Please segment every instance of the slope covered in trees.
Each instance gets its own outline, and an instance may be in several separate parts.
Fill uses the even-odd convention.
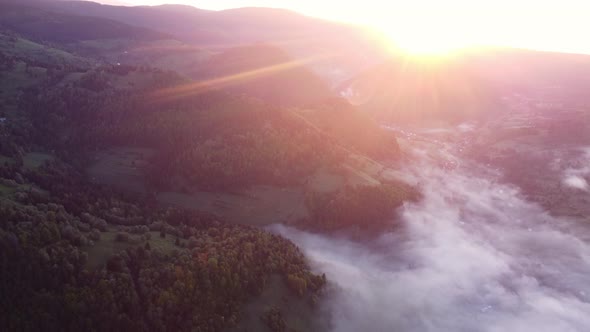
[[[148,201],[125,198],[105,188],[96,187],[86,182],[75,169],[56,161],[31,171],[15,165],[1,167],[2,188],[11,188],[11,193],[3,191],[0,197],[0,290],[3,294],[0,304],[3,313],[0,324],[5,330],[94,330],[99,331],[122,330],[219,331],[235,325],[239,321],[241,305],[259,294],[271,276],[280,274],[295,296],[310,298],[321,290],[327,280],[310,272],[301,253],[293,244],[277,236],[249,227],[223,224],[209,217],[172,209],[159,209]],[[117,229],[120,234],[134,234],[116,237],[120,241],[132,241],[127,249],[110,257],[105,265],[93,269],[88,267],[89,253],[93,247],[107,245],[101,238],[110,229]],[[149,230],[159,231],[161,236],[176,237],[176,248],[167,253],[151,248]]]
[[[294,297],[309,301],[324,286],[325,279],[310,272],[302,255],[294,245],[282,238],[251,227],[226,224],[209,216],[177,209],[161,208],[151,199],[127,194],[123,195],[89,183],[84,174],[85,150],[104,146],[123,138],[102,129],[109,127],[116,132],[116,120],[131,119],[130,113],[119,113],[120,118],[108,119],[119,110],[130,110],[121,101],[146,89],[185,81],[176,75],[153,69],[106,66],[78,74],[62,67],[45,74],[47,78],[23,89],[14,114],[8,114],[0,129],[9,139],[3,140],[0,193],[0,224],[2,313],[0,324],[6,330],[128,330],[220,331],[239,323],[242,306],[258,296],[270,278],[279,275]],[[28,166],[29,151],[39,149],[55,151],[55,160],[39,167]],[[116,241],[124,242],[126,249],[101,257],[94,257],[113,245],[110,234],[117,232]],[[160,236],[176,239],[173,250],[161,250],[156,244]],[[207,99],[228,101],[229,96],[213,94]],[[146,108],[137,111],[154,111]],[[53,84],[59,89],[49,89]],[[97,260],[106,262],[96,265]]]
[[[257,98],[250,90],[236,96],[222,87],[204,85],[170,71],[146,66],[108,64],[96,58],[86,58],[53,44],[32,41],[13,31],[0,35],[0,73],[7,88],[1,94],[0,151],[0,290],[1,330],[124,330],[217,331],[243,327],[244,307],[261,296],[278,279],[283,288],[275,297],[295,299],[312,307],[318,301],[327,280],[311,271],[303,255],[290,241],[269,232],[193,209],[173,207],[157,198],[160,190],[190,190],[231,192],[256,185],[272,185],[282,190],[290,186],[305,187],[319,170],[339,168],[353,155],[369,154],[374,157],[395,157],[398,152],[394,137],[375,135],[366,142],[344,139],[351,133],[381,131],[378,126],[341,102],[313,103],[304,108],[286,108]],[[140,147],[152,152],[141,176],[148,190],[136,192],[98,185],[86,173],[97,152],[124,146]],[[268,309],[253,311],[268,328],[290,327],[291,313]],[[216,64],[219,71],[256,68],[257,63],[231,63],[232,56]],[[308,74],[302,66],[274,83],[280,85]],[[389,156],[368,146],[381,142],[391,149]],[[298,226],[330,231],[337,228],[302,223]],[[310,222],[327,220],[318,209]],[[340,224],[347,227],[363,221],[356,217]],[[280,61],[291,61],[284,53],[278,52]],[[296,317],[292,320],[309,320],[315,317]],[[388,219],[382,208],[379,216]],[[388,200],[392,208],[399,202]]]

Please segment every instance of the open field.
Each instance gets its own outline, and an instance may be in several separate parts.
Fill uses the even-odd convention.
[[[92,180],[101,183],[138,192],[142,192],[146,190],[142,170],[147,162],[147,158],[153,154],[153,150],[141,148],[122,147],[108,150],[97,154],[95,157],[96,162],[88,169],[88,173]]]
[[[304,203],[304,194],[302,188],[285,188],[270,186],[256,186],[236,193],[216,192],[206,192],[200,191],[189,194],[174,192],[159,193],[158,198],[164,204],[174,205],[210,213],[230,222],[244,224],[261,226],[276,223],[293,223],[309,215]]]
[[[10,195],[11,194],[16,190],[14,187],[7,186],[2,184],[0,184],[0,196]]]
[[[0,164],[9,163],[9,164],[14,162],[15,161],[11,158],[4,156],[0,155]]]
[[[24,166],[28,169],[35,169],[39,167],[44,163],[53,159],[53,156],[49,154],[41,152],[31,152],[26,154],[23,158]]]

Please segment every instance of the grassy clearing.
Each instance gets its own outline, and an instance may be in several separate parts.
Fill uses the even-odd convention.
[[[344,168],[348,171],[347,178],[347,184],[353,186],[377,186],[381,184],[381,181],[377,178],[373,176],[361,169],[356,168],[349,165],[345,165]]]
[[[93,246],[84,248],[88,255],[87,267],[90,269],[94,269],[99,268],[105,264],[111,256],[131,247],[145,246],[146,242],[141,235],[129,234],[129,241],[125,242],[116,241],[116,236],[119,232],[112,230],[106,232],[102,232],[100,240],[96,242]],[[151,250],[158,250],[165,253],[169,253],[177,247],[174,244],[176,239],[169,235],[162,239],[159,232],[149,232],[146,234],[150,234],[150,239],[149,241]]]
[[[13,160],[12,158],[0,155],[0,164],[2,165],[6,163],[9,163],[10,164],[14,162],[14,158]]]
[[[225,220],[234,223],[262,226],[277,223],[292,223],[309,216],[305,206],[303,189],[297,187],[285,188],[270,186],[256,186],[237,193],[213,192],[204,192],[200,191],[189,194],[174,192],[166,192],[158,195],[158,199],[163,203],[206,212],[216,215]]]
[[[326,169],[321,169],[309,178],[307,185],[307,190],[323,193],[328,192],[332,192],[340,190],[346,185],[346,178],[344,174],[337,174],[336,172],[330,171]]]
[[[381,165],[362,158],[363,157],[352,155],[347,162],[334,169],[321,169],[308,179],[307,183],[306,190],[319,193],[328,193],[342,190],[348,186],[376,186],[382,183],[381,173],[386,169]]]
[[[39,167],[44,163],[53,159],[53,156],[49,154],[40,152],[29,152],[31,153],[27,153],[23,158],[23,160],[24,166],[28,169],[35,169]]]
[[[113,148],[97,154],[95,157],[96,162],[88,169],[88,173],[93,180],[101,183],[137,192],[142,192],[146,190],[146,186],[144,180],[143,171],[149,157],[153,154],[153,150],[144,148],[122,147],[120,148]]]
[[[0,196],[7,196],[15,192],[16,190],[16,188],[8,186],[1,184],[0,185]]]

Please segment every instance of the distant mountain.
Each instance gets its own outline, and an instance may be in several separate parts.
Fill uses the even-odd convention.
[[[311,69],[310,65],[317,65],[318,61],[331,62],[332,58],[324,55],[295,58],[281,47],[264,44],[243,46],[212,49],[174,40],[175,36],[141,27],[130,25],[106,18],[93,16],[81,16],[76,14],[53,11],[58,7],[93,8],[123,15],[131,9],[133,13],[152,13],[155,21],[162,22],[158,17],[166,18],[170,15],[182,18],[188,14],[192,17],[212,13],[187,6],[173,5],[159,6],[156,11],[149,7],[127,7],[105,6],[87,2],[55,2],[48,5],[4,3],[0,4],[0,27],[30,39],[49,43],[69,52],[111,64],[144,65],[170,69],[210,87],[250,95],[274,104],[293,106],[301,106],[321,101],[334,96],[329,85]],[[255,21],[273,13],[279,16],[276,22],[269,20],[267,24],[275,24],[284,28],[290,25],[279,21],[287,22],[289,17],[303,17],[284,10],[246,8],[219,13],[219,18],[212,25],[225,21],[248,28],[248,21]],[[290,29],[297,31],[292,21]],[[243,21],[232,22],[239,16]]]
[[[590,102],[590,98],[587,92],[590,87],[590,55],[546,52],[518,49],[496,48],[498,49],[483,49],[468,53],[460,59],[469,68],[487,81],[503,94],[518,92],[526,92],[530,94],[543,94],[544,99],[559,99],[576,104]]]
[[[242,8],[220,11],[211,11],[183,5],[141,6],[131,7],[103,5],[88,1],[55,1],[44,5],[49,10],[69,14],[104,18],[165,33],[183,42],[210,49],[221,49],[258,43],[270,43],[280,47],[294,57],[324,56],[327,60],[314,63],[313,69],[332,84],[348,78],[383,59],[384,50],[381,44],[375,42],[371,34],[359,27],[308,17],[288,10],[265,8]]]
[[[338,87],[339,93],[353,103],[373,114],[378,118],[397,123],[439,121],[443,119],[462,121],[474,115],[485,113],[496,106],[501,97],[520,93],[539,100],[550,101],[558,100],[565,105],[577,106],[590,104],[590,98],[587,93],[590,86],[590,56],[582,55],[553,53],[513,49],[487,49],[468,52],[441,62],[425,62],[397,55],[345,82]]]
[[[3,18],[5,29],[16,31],[30,38],[60,43],[84,40],[112,39],[143,40],[173,39],[214,53],[229,48],[257,43],[275,44],[294,58],[317,58],[309,67],[330,85],[334,86],[383,60],[386,54],[385,49],[368,31],[359,27],[308,17],[288,10],[265,8],[242,8],[219,11],[204,10],[184,5],[138,6],[121,6],[105,5],[89,1],[45,0],[0,0],[1,3],[35,8],[36,14],[27,13],[21,18],[18,13]],[[112,52],[105,57],[113,58]]]
[[[89,17],[57,13],[36,5],[32,2],[26,2],[22,5],[12,2],[0,2],[0,29],[11,30],[29,38],[51,42],[68,43],[87,40],[106,39],[156,40],[161,39],[167,39],[171,38],[164,33],[151,30],[145,28],[132,26],[112,20],[96,17]]]
[[[144,6],[127,7],[103,5],[88,1],[55,1],[47,4],[53,10],[74,15],[80,15],[106,18],[175,35],[183,41],[202,44],[207,43],[218,45],[241,43],[247,44],[255,42],[295,39],[313,32],[315,34],[327,29],[342,29],[343,26],[304,16],[287,10],[263,8],[245,8],[220,11],[211,11],[199,9],[191,6],[179,5]]]
[[[203,16],[207,11],[188,6],[170,5],[154,7],[144,6],[131,7],[103,5],[98,3],[87,1],[60,1],[45,4],[47,9],[72,15],[76,15],[94,17],[104,18],[144,28],[151,29],[170,34],[185,41],[191,41],[198,40],[204,43],[216,43],[225,39],[222,32],[217,32],[213,29],[205,29],[202,27],[203,23]]]
[[[437,121],[443,119],[460,120],[476,111],[484,109],[492,99],[488,88],[478,75],[460,64],[429,64],[416,61],[408,58],[395,57],[367,71],[340,86],[338,91],[352,103],[369,112],[381,120],[397,123],[409,123]]]

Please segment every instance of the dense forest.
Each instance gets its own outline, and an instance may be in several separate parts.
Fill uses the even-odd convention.
[[[299,250],[289,241],[252,227],[226,224],[210,217],[173,209],[160,209],[147,199],[129,199],[107,189],[90,185],[72,168],[58,162],[45,164],[37,170],[21,173],[16,166],[2,167],[3,187],[11,188],[20,183],[29,185],[27,189],[15,191],[12,199],[1,198],[0,214],[2,222],[0,231],[2,314],[0,325],[5,330],[95,330],[99,331],[124,330],[143,331],[147,330],[218,331],[236,324],[239,318],[241,304],[260,293],[271,275],[279,274],[295,295],[314,301],[326,282],[325,277],[312,274]],[[89,248],[98,245],[102,236],[116,232],[115,240],[126,244],[126,249],[108,258],[104,264],[89,268]],[[176,239],[170,249],[152,247],[155,240],[168,238]]]
[[[189,211],[162,207],[147,195],[121,193],[90,183],[82,170],[89,156],[84,152],[117,143],[131,143],[157,146],[175,157],[169,162],[191,164],[195,155],[183,156],[185,150],[198,151],[185,136],[186,145],[174,145],[182,139],[183,129],[179,128],[177,140],[169,136],[170,142],[158,140],[173,133],[164,118],[183,123],[182,110],[170,111],[165,118],[160,114],[133,114],[134,97],[148,93],[139,88],[135,91],[118,90],[109,85],[116,80],[109,76],[127,75],[131,69],[140,75],[153,76],[158,85],[178,79],[175,75],[148,68],[107,67],[86,72],[74,85],[51,90],[50,86],[71,73],[61,68],[49,74],[43,82],[21,90],[15,106],[19,113],[0,126],[4,138],[0,147],[3,160],[0,171],[1,268],[2,318],[2,330],[184,330],[219,331],[237,324],[242,305],[259,294],[271,276],[280,275],[293,294],[312,303],[326,283],[325,277],[312,274],[301,252],[289,241],[253,227],[228,224],[214,217]],[[218,187],[244,184],[239,175],[210,174],[204,170],[195,172]],[[100,264],[88,263],[109,254],[92,253],[106,241],[105,236],[121,243],[121,250]],[[40,148],[52,152],[53,157],[33,168],[26,164],[29,152]],[[214,95],[201,98],[204,105],[221,101],[227,103],[227,97]],[[237,167],[240,159],[222,160],[224,167]],[[252,168],[240,168],[247,178],[258,171],[255,164]],[[152,172],[171,170],[171,164],[166,163]],[[279,133],[260,133],[259,140]],[[198,178],[187,178],[202,185],[209,185]],[[145,120],[132,126],[125,125],[140,118]],[[153,244],[154,240],[164,244],[163,249]],[[265,162],[274,157],[261,155]],[[167,150],[173,145],[183,150]],[[264,154],[254,148],[249,152]],[[209,172],[218,171],[212,164]],[[208,153],[201,158],[212,158]]]

